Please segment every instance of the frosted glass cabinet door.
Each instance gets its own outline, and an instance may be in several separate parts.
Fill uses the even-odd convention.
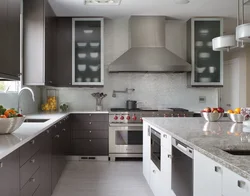
[[[188,44],[188,54],[189,62],[192,64],[191,83],[192,86],[223,86],[223,52],[213,51],[212,46],[212,39],[219,36],[223,34],[223,20],[220,18],[192,18],[188,23],[188,34],[189,40],[187,40]]]
[[[99,85],[104,86],[104,56],[103,52],[104,50],[103,42],[104,20],[101,18],[73,18],[72,21],[72,60],[72,84],[75,85],[97,86]]]

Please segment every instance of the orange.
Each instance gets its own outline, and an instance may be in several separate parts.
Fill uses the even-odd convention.
[[[236,108],[234,111],[235,114],[240,114],[241,112],[241,108]]]
[[[235,112],[233,110],[229,110],[227,111],[229,114],[233,114]]]
[[[8,118],[4,115],[0,115],[0,118]]]

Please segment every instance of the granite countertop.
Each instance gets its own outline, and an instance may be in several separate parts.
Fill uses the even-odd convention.
[[[250,127],[246,127],[242,124],[233,123],[226,118],[222,118],[220,122],[207,122],[202,118],[168,118],[170,119],[162,118],[144,118],[144,121],[148,122],[153,126],[161,131],[166,133],[186,144],[192,148],[212,159],[220,164],[233,171],[239,175],[249,180],[250,180],[250,156],[244,156],[232,155],[222,150],[250,150]]]
[[[26,115],[26,119],[51,119],[43,123],[23,123],[20,128],[19,128],[14,132],[12,134],[4,135],[0,135],[0,159],[4,158],[6,156],[37,136],[41,133],[48,129],[50,127],[58,122],[62,119],[70,114],[108,114],[108,111],[69,111],[71,112],[63,113],[42,113],[30,115]]]

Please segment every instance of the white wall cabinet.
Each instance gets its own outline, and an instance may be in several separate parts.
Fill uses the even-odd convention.
[[[223,170],[222,166],[204,155],[196,151],[194,151],[194,196],[221,196],[222,194],[222,176]]]
[[[150,161],[151,163],[150,156],[150,134],[151,132],[149,124],[144,122],[143,125],[143,174],[145,178],[149,185],[150,181]]]
[[[235,173],[231,171],[226,168],[224,168],[223,171],[223,187],[222,185],[223,192],[222,196],[249,196],[250,194],[250,182]]]

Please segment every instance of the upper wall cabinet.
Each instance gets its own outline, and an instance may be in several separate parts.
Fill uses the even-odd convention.
[[[187,52],[188,62],[192,64],[191,82],[191,86],[217,87],[223,86],[223,52],[213,51],[212,46],[212,39],[219,36],[223,34],[223,19],[219,18],[193,18],[188,21],[187,26]]]
[[[52,74],[54,73],[56,49],[56,18],[54,13],[52,9],[47,0],[25,0],[24,3],[24,66],[24,85],[55,85],[55,80]]]
[[[0,0],[0,60],[1,64],[0,69],[0,78],[4,78],[14,80],[19,80],[20,74],[20,29],[21,21],[20,23],[21,15],[21,0]]]
[[[100,86],[104,85],[104,27],[104,20],[101,18],[73,18],[72,21],[72,85]]]

